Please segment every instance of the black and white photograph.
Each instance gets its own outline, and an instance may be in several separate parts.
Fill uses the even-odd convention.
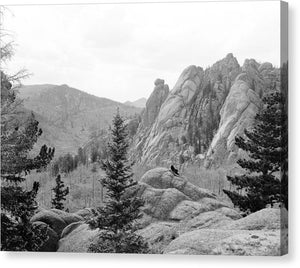
[[[288,253],[288,213],[289,209],[288,186],[288,3],[281,1],[244,1],[196,2],[140,2],[0,5],[1,85],[1,251],[70,253],[259,256],[281,256]]]

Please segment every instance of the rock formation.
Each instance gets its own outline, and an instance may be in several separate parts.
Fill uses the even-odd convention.
[[[161,166],[180,165],[188,161],[192,162],[203,158],[207,167],[234,163],[239,153],[234,143],[235,136],[243,133],[244,129],[252,126],[256,114],[261,106],[261,98],[275,86],[279,85],[279,70],[275,68],[269,63],[260,64],[253,59],[247,59],[241,68],[236,58],[230,53],[226,57],[204,70],[194,65],[187,67],[182,73],[172,90],[168,93],[163,80],[158,79],[154,82],[156,86],[151,96],[148,100],[146,109],[143,114],[143,118],[136,135],[132,150],[133,159],[141,164],[152,167]]]
[[[190,184],[185,178],[175,176],[167,168],[157,168],[147,172],[138,184],[128,189],[128,194],[136,194],[144,198],[145,202],[143,209],[143,218],[138,222],[139,228],[136,232],[145,238],[151,249],[151,253],[162,254],[205,254],[246,255],[279,255],[287,251],[287,212],[283,209],[267,208],[249,215],[243,218],[231,205],[220,201],[217,196],[206,190]],[[89,247],[97,237],[99,230],[91,230],[87,224],[82,222],[74,222],[63,229],[58,245],[58,251],[67,252],[87,252]]]

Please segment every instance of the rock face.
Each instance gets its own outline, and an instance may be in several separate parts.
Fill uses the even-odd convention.
[[[155,87],[152,93],[146,103],[146,107],[143,113],[142,118],[142,123],[143,127],[147,127],[152,126],[160,110],[162,104],[165,100],[167,97],[169,93],[169,88],[167,84],[164,84],[164,80],[160,79],[156,79],[154,83]]]
[[[141,120],[137,133],[135,137],[133,146],[131,154],[133,158],[138,159],[142,156],[142,152],[146,142],[147,138],[151,131],[151,129],[158,115],[162,105],[166,99],[169,93],[169,88],[167,84],[163,81],[165,80],[157,78],[154,83],[155,87],[152,93],[146,102],[146,106],[142,113]]]
[[[213,161],[219,163],[229,155],[237,152],[237,149],[235,145],[235,137],[239,134],[243,134],[244,129],[247,129],[252,126],[255,117],[260,108],[261,102],[259,96],[256,92],[249,88],[249,85],[241,79],[245,76],[240,74],[232,87],[220,112],[221,118],[220,124],[218,130],[213,139],[207,154],[207,160],[211,162],[206,164],[211,164]]]
[[[87,224],[82,224],[76,228],[61,239],[60,239],[58,248],[57,252],[88,252],[89,247],[96,238],[98,233],[98,230],[91,230]]]
[[[230,223],[229,224],[222,227],[222,228],[226,229],[245,230],[250,230],[273,229],[288,228],[287,217],[287,211],[284,209],[282,209],[266,208],[251,214],[248,216],[235,221]]]
[[[258,64],[254,59],[247,59],[241,67],[233,55],[229,53],[226,57],[204,70],[194,65],[188,67],[183,71],[173,89],[169,92],[165,89],[164,81],[158,78],[155,82],[156,86],[153,93],[149,99],[140,125],[136,135],[132,150],[136,153],[131,156],[142,165],[153,167],[160,166],[181,165],[186,162],[200,161],[204,160],[207,167],[233,163],[240,153],[234,145],[234,136],[243,134],[244,129],[252,126],[256,115],[261,106],[261,98],[273,87],[279,85],[279,70],[275,68],[269,63]]]
[[[147,171],[137,185],[128,190],[128,194],[132,195],[135,194],[141,197],[145,200],[145,204],[143,210],[145,214],[157,220],[173,220],[176,218],[184,218],[188,211],[192,210],[192,208],[199,211],[203,210],[207,211],[215,209],[215,207],[219,208],[223,206],[230,206],[217,200],[216,199],[216,195],[205,189],[196,186],[188,182],[187,179],[174,175],[171,171],[165,168],[157,168]],[[190,206],[191,208],[182,208],[182,202],[186,202],[184,206]]]

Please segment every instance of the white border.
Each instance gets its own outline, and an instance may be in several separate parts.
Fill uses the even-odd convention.
[[[66,253],[62,254],[52,253],[14,253],[0,252],[0,261],[1,267],[18,268],[34,267],[51,268],[55,267],[60,268],[78,268],[87,267],[92,268],[97,267],[110,268],[119,267],[141,268],[164,267],[181,268],[206,267],[213,268],[218,267],[227,268],[245,268],[262,267],[266,268],[270,267],[274,268],[281,267],[300,267],[300,251],[299,244],[300,238],[299,234],[300,226],[299,216],[300,196],[300,168],[298,167],[300,158],[300,130],[299,126],[300,108],[300,80],[299,76],[300,68],[299,50],[300,44],[299,40],[300,0],[289,0],[289,74],[290,78],[289,83],[289,98],[290,112],[289,116],[290,128],[290,156],[289,160],[290,178],[290,244],[289,255],[282,257],[237,257],[215,256],[187,256],[155,255],[120,255],[74,254]],[[78,3],[97,3],[102,2],[95,0],[63,0],[59,1],[41,0],[0,0],[0,5],[23,4],[55,4]],[[138,2],[136,1],[123,1],[125,0],[112,1],[101,1],[103,2]],[[173,1],[163,0],[163,2],[179,2]],[[147,0],[147,2],[159,2],[157,1]],[[193,2],[187,0],[182,2]]]

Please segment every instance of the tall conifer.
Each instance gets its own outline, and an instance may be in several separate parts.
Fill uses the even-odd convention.
[[[235,191],[223,190],[232,201],[234,205],[239,207],[243,211],[253,212],[265,208],[268,204],[272,206],[275,203],[282,202],[287,208],[287,178],[284,177],[285,175],[283,164],[287,156],[287,125],[284,123],[288,120],[284,109],[285,97],[281,92],[275,90],[263,98],[263,107],[257,115],[254,129],[244,131],[245,137],[237,136],[235,140],[237,146],[248,153],[249,158],[245,159],[241,159],[237,161],[238,165],[244,169],[245,173],[239,176],[227,176],[228,180],[237,187]]]
[[[113,129],[111,129],[111,141],[108,145],[108,159],[102,163],[102,168],[107,175],[102,179],[102,183],[107,192],[106,201],[103,207],[98,208],[98,216],[91,222],[91,226],[100,230],[97,243],[93,244],[89,250],[93,252],[122,253],[147,253],[147,246],[142,237],[134,233],[134,222],[141,217],[140,208],[144,203],[141,198],[134,196],[127,196],[125,193],[127,188],[137,184],[132,179],[132,175],[131,168],[132,164],[127,162],[128,136],[127,128],[118,111],[113,120]]]

